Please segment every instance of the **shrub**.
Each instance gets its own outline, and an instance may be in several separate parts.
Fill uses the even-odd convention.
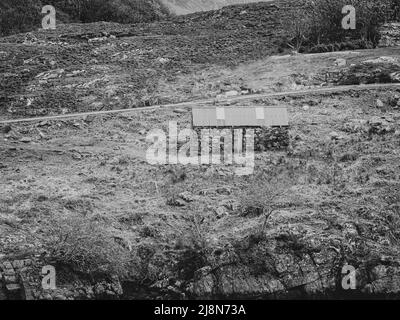
[[[6,35],[17,32],[22,32],[30,30],[33,28],[39,28],[41,25],[41,3],[36,0],[2,0],[0,4],[0,35]]]
[[[287,174],[280,174],[274,177],[272,177],[267,174],[260,174],[262,175],[257,175],[249,181],[243,192],[238,195],[240,205],[239,207],[241,216],[251,217],[260,216],[264,214],[267,219],[270,216],[274,210],[278,200],[282,195],[286,193],[293,181],[289,178]]]
[[[399,19],[399,5],[397,0],[385,0],[381,1],[369,0],[321,0],[317,1],[309,0],[305,0],[304,5],[302,10],[294,16],[291,16],[287,24],[287,29],[290,36],[289,46],[299,51],[308,51],[307,48],[312,48],[312,52],[326,52],[346,49],[349,45],[348,42],[353,42],[356,48],[370,47],[369,42],[375,47],[379,41],[379,27],[384,23],[390,20]],[[341,9],[346,5],[353,5],[356,10],[356,30],[344,30],[342,27],[342,20],[344,16]]]
[[[289,13],[288,18],[286,25],[288,33],[292,36],[288,44],[291,48],[299,52],[305,41],[307,41],[307,37],[309,30],[310,23],[311,23],[309,14],[303,10],[298,11]]]
[[[193,279],[196,271],[207,265],[211,264],[211,259],[209,259],[212,249],[208,245],[204,232],[201,225],[201,216],[199,208],[193,208],[195,212],[191,217],[192,226],[190,232],[187,234],[182,234],[177,243],[176,248],[181,250],[181,254],[175,267],[180,276],[185,280]]]
[[[48,225],[46,233],[45,245],[47,249],[48,259],[57,264],[68,266],[74,270],[92,275],[114,275],[123,276],[127,273],[130,260],[129,251],[125,249],[115,241],[111,233],[97,222],[93,222],[79,216],[73,216],[71,217],[61,217],[53,218]]]

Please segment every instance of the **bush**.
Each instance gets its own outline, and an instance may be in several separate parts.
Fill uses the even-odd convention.
[[[342,50],[349,48],[348,42],[353,42],[355,48],[363,49],[366,46],[376,46],[379,41],[379,27],[384,23],[390,20],[399,19],[399,5],[397,0],[384,0],[380,1],[370,0],[322,0],[316,1],[310,0],[306,0],[302,10],[294,16],[293,14],[287,23],[287,29],[290,36],[290,41],[289,46],[299,51],[308,51],[311,47],[313,52],[324,52]],[[344,16],[341,9],[346,5],[351,5],[355,7],[356,11],[356,30],[344,30],[342,27],[342,20]],[[347,46],[342,44],[347,42]]]
[[[124,276],[127,274],[130,261],[130,253],[115,241],[110,232],[103,227],[97,222],[93,222],[85,218],[78,216],[71,217],[53,218],[49,224],[46,233],[45,245],[47,249],[47,258],[54,263],[70,267],[75,271],[81,272],[92,275],[113,275]]]
[[[175,267],[177,273],[185,280],[190,280],[194,278],[196,271],[208,265],[212,264],[212,259],[210,259],[213,248],[209,247],[202,225],[202,210],[198,207],[195,206],[191,208],[195,213],[189,218],[192,223],[191,229],[188,234],[184,233],[182,235],[179,239],[175,248],[180,250],[181,254]]]
[[[270,216],[276,207],[277,200],[285,194],[286,194],[293,182],[293,180],[286,174],[279,174],[274,177],[264,173],[260,175],[257,175],[249,181],[247,185],[244,189],[238,196],[240,207],[239,205],[240,215],[248,217],[255,217],[263,215],[267,218]]]
[[[24,32],[41,28],[41,22],[44,15],[40,14],[44,5],[52,5],[56,8],[57,22],[84,22],[109,21],[121,23],[134,23],[155,21],[168,15],[168,9],[158,0],[48,0],[44,1],[40,0],[2,0],[0,4],[0,35],[8,35],[13,33]]]
[[[40,1],[34,0],[2,0],[0,4],[0,36],[18,32],[24,32],[30,30],[39,28],[41,25],[41,11],[42,7]]]

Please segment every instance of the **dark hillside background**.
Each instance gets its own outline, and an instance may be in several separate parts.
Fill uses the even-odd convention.
[[[218,46],[230,40],[232,50],[237,47],[236,43],[247,39],[249,49],[257,51],[252,47],[260,41],[254,38],[265,38],[274,39],[274,48],[279,48],[281,52],[289,48],[302,52],[319,52],[373,48],[380,42],[380,26],[387,21],[400,21],[400,0],[317,0],[278,0],[236,5],[217,10],[176,16],[171,3],[182,8],[190,4],[192,0],[167,1],[163,0],[0,0],[0,37],[23,32],[34,31],[40,28],[42,18],[41,9],[46,4],[51,4],[57,9],[57,24],[75,22],[86,23],[102,21],[129,24],[141,23],[141,29],[158,28],[157,34],[186,34],[190,36],[202,30],[210,37],[218,34]],[[343,16],[340,9],[349,2],[357,8],[357,30],[343,30],[341,23]],[[208,0],[197,3],[204,5],[214,2],[221,4],[222,0]],[[148,26],[149,22],[162,21],[160,25]],[[235,2],[226,0],[227,4]],[[251,0],[236,0],[246,2]]]
[[[44,1],[40,0],[2,0],[0,3],[0,35],[8,35],[13,33],[24,32],[34,30],[41,28],[41,23],[43,16],[40,11],[44,5],[53,5],[57,11],[57,23],[82,22],[110,21],[122,23],[128,23],[149,22],[158,20],[167,16],[169,12],[164,5],[157,0],[48,0]]]

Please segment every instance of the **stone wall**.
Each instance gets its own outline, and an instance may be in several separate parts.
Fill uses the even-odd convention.
[[[26,280],[26,273],[32,264],[32,262],[29,258],[24,260],[5,261],[0,264],[0,300],[3,299],[19,300],[21,299],[28,300],[32,300],[33,298],[31,295],[30,289]]]
[[[23,260],[14,260],[0,261],[0,300],[76,300],[99,299],[113,300],[118,299],[123,295],[123,290],[120,282],[117,276],[112,276],[101,278],[91,281],[79,278],[78,274],[66,274],[57,269],[57,274],[62,273],[60,277],[56,276],[56,280],[66,276],[75,278],[74,282],[70,284],[60,283],[57,281],[55,289],[42,289],[42,277],[41,270],[44,265],[42,261],[27,259]]]
[[[222,127],[218,128],[210,127],[196,127],[195,130],[197,133],[199,140],[198,151],[201,156],[202,144],[201,136],[202,138],[201,129],[207,129],[211,130],[211,136],[212,134],[212,130],[222,130],[227,129],[232,130],[232,134],[231,138],[232,143],[232,147],[234,147],[237,136],[234,134],[234,130],[241,129],[242,131],[242,143],[243,147],[246,146],[246,139],[248,139],[246,133],[248,129],[254,130],[254,152],[261,152],[269,150],[282,150],[286,149],[289,145],[289,126],[284,126],[280,127],[256,127],[252,128],[244,127],[235,127],[230,128]],[[223,155],[224,149],[223,144],[221,147],[221,152]],[[212,149],[210,144],[210,153]],[[210,143],[207,141],[207,145]]]

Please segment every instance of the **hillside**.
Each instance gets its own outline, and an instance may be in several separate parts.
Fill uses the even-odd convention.
[[[184,14],[188,14],[201,11],[207,11],[212,10],[219,9],[225,6],[240,4],[251,3],[265,1],[272,1],[270,0],[211,0],[161,0],[162,3],[174,14],[180,15]]]
[[[109,299],[120,297],[127,299],[238,298],[305,298],[358,297],[398,297],[400,290],[399,231],[399,88],[373,90],[361,89],[350,92],[284,96],[277,98],[242,97],[241,101],[214,101],[217,106],[236,105],[287,106],[289,111],[291,144],[287,151],[257,153],[255,173],[249,177],[236,176],[231,166],[186,166],[176,165],[154,166],[146,162],[146,136],[152,129],[166,129],[169,121],[178,121],[180,129],[189,126],[191,119],[190,107],[159,108],[116,115],[86,116],[71,119],[49,120],[2,126],[0,133],[0,171],[3,178],[0,183],[0,263],[8,261],[29,262],[31,275],[28,281],[34,299]],[[395,61],[399,48],[354,52],[265,58],[233,68],[223,66],[183,73],[170,84],[158,83],[164,93],[173,96],[222,95],[231,90],[271,91],[281,89],[302,89],[323,84],[319,77],[339,69],[334,64],[339,58],[354,64],[388,55]],[[29,84],[32,94],[39,82],[54,90],[49,107],[54,107],[65,99],[56,87],[74,88],[84,94],[83,102],[99,109],[117,101],[115,93],[125,100],[136,88],[124,88],[132,73],[122,74],[104,61],[87,69],[82,65],[72,71],[75,60],[71,56],[70,73],[45,73]],[[79,278],[82,263],[88,263],[95,272],[103,260],[112,267],[128,265],[129,274],[111,282]],[[357,267],[359,288],[354,294],[340,290],[341,267],[347,262]],[[58,274],[57,290],[43,291],[38,278],[40,267],[50,263],[56,266]],[[265,206],[274,208],[274,214],[267,219],[256,211],[258,203],[269,196],[272,189],[280,196]],[[70,247],[92,253],[86,260],[62,255]],[[37,110],[36,97],[27,93],[23,98]],[[105,50],[109,42],[93,44],[92,52]],[[119,43],[133,43],[137,38],[126,37]],[[103,249],[96,248],[99,240]]]
[[[44,5],[53,5],[56,10],[58,23],[81,22],[85,23],[89,22],[104,21],[110,21],[122,23],[132,23],[149,22],[162,19],[168,16],[168,10],[161,4],[159,0],[51,0],[47,1],[39,0],[2,0],[0,4],[0,35],[4,35],[21,32],[40,29],[43,16],[40,11]]]
[[[126,24],[106,22],[61,24],[56,30],[22,33],[0,38],[0,299],[16,296],[34,299],[128,299],[293,298],[400,297],[400,84],[400,47],[311,54],[292,54],[286,47],[286,21],[296,13],[298,2],[286,0],[239,5],[146,23]],[[256,152],[254,175],[239,176],[232,165],[152,165],[147,162],[148,134],[155,129],[167,130],[170,121],[176,121],[181,129],[190,127],[192,105],[219,106],[284,106],[288,109],[290,144],[287,149]],[[357,269],[357,290],[345,292],[341,286],[341,269],[347,263]],[[44,290],[41,284],[41,267],[50,264],[57,270],[57,290]],[[90,111],[103,112],[63,118],[37,118]],[[132,110],[110,114],[104,112],[128,108]],[[23,117],[35,118],[18,124]],[[357,85],[378,83],[383,86]]]
[[[86,104],[87,91],[80,88],[81,77],[77,75],[69,78],[70,83],[68,87],[58,85],[54,82],[38,81],[40,74],[51,74],[55,81],[63,82],[64,76],[81,69],[94,80],[105,76],[104,71],[97,66],[102,65],[107,67],[106,77],[108,85],[115,88],[108,93],[100,86],[94,85],[93,90],[96,95],[109,97],[109,103],[101,107],[107,109],[132,107],[157,103],[177,102],[194,97],[182,87],[180,94],[165,92],[163,87],[173,86],[176,78],[182,74],[216,65],[233,66],[246,61],[258,59],[283,51],[285,34],[282,24],[282,19],[289,12],[290,2],[280,2],[279,6],[273,3],[261,3],[235,6],[218,11],[213,11],[177,17],[176,19],[145,24],[126,25],[111,23],[81,24],[62,25],[54,31],[43,31],[12,36],[0,39],[0,51],[8,53],[3,58],[0,88],[3,93],[0,102],[0,113],[10,116],[37,115],[58,113],[63,109],[74,111],[93,110],[97,108],[95,103]],[[26,109],[26,99],[28,95],[33,99]],[[205,93],[199,93],[198,97],[202,97]],[[53,103],[59,96],[58,103]]]

